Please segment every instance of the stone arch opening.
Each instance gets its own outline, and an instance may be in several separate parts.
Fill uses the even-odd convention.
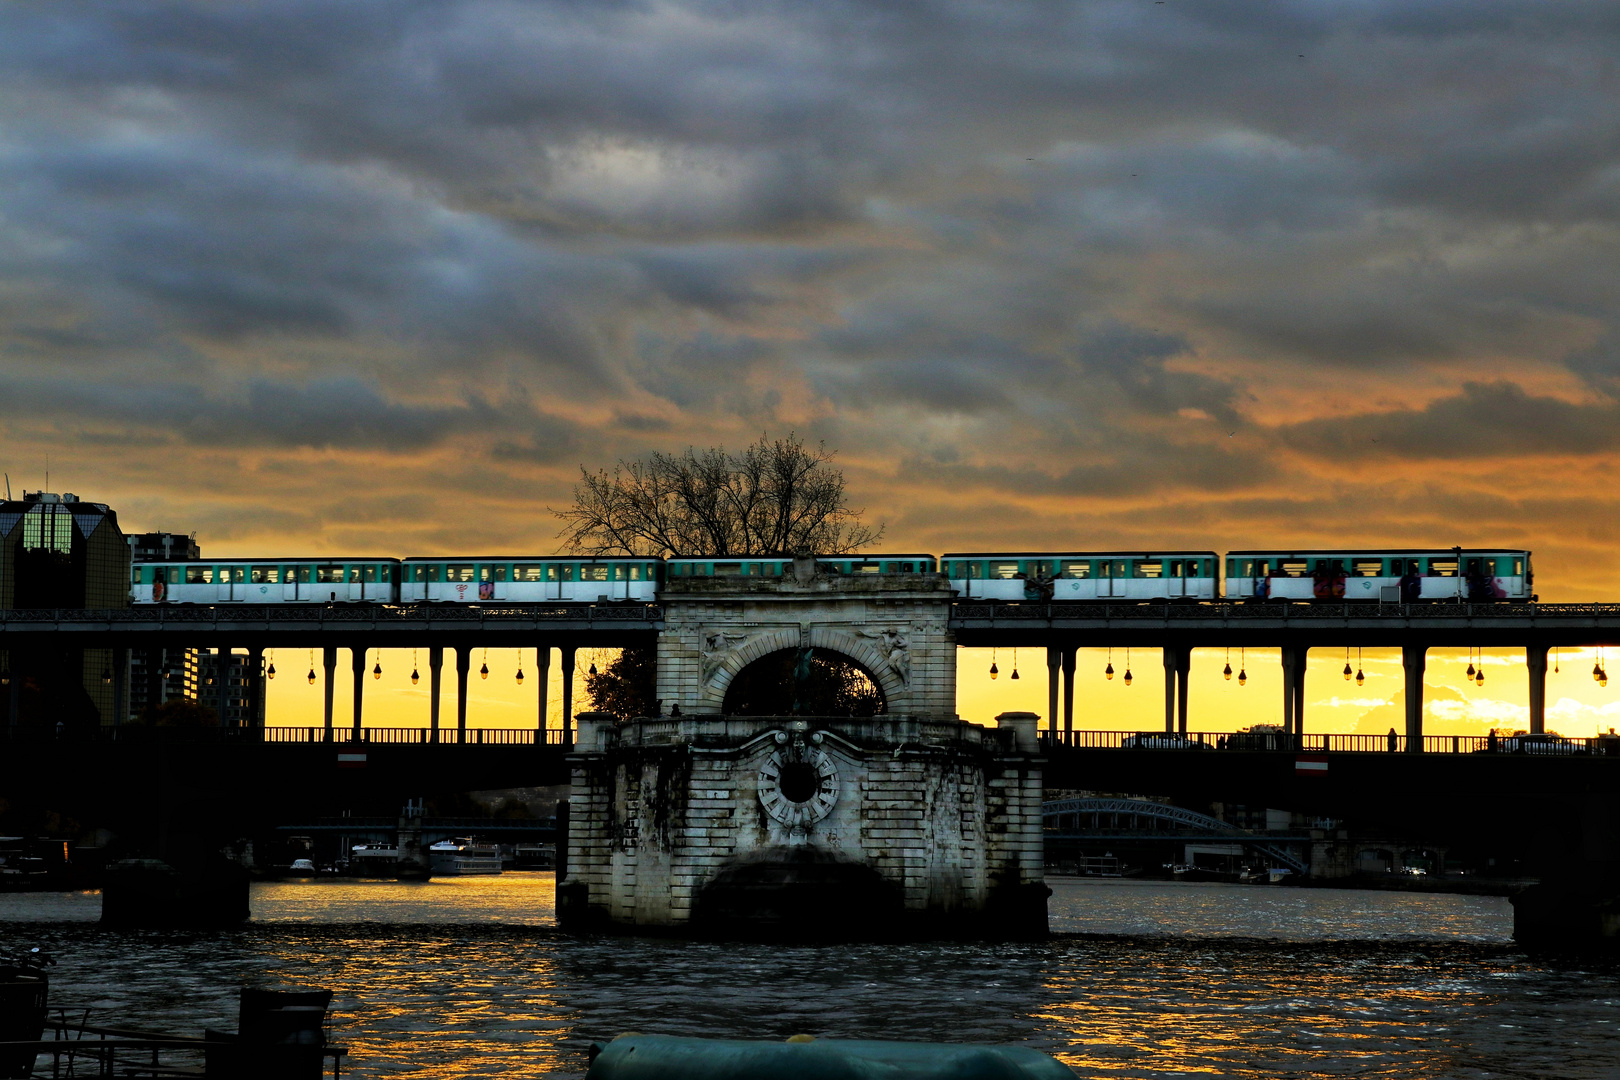
[[[725,689],[721,711],[727,715],[748,715],[759,716],[799,714],[821,716],[870,716],[887,712],[887,696],[878,677],[861,663],[832,649],[812,648],[806,665],[802,665],[799,649],[778,649],[759,657],[737,671]]]

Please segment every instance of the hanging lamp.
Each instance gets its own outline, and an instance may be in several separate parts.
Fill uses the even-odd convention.
[[[266,671],[266,677],[272,680],[275,678],[276,671],[274,663],[274,649],[269,651],[269,662]]]
[[[1126,686],[1132,685],[1133,677],[1130,667],[1129,648],[1127,647],[1126,669],[1123,676],[1123,681]]]
[[[1017,650],[1015,646],[1014,665],[1010,676],[1010,680],[1019,680],[1020,677],[1017,666]]]
[[[1363,685],[1365,680],[1362,665],[1362,650],[1358,645],[1357,652],[1357,669],[1355,677],[1355,681],[1358,687]]]
[[[1346,646],[1346,661],[1342,672],[1344,680],[1349,681],[1353,678],[1352,668],[1349,659],[1349,650]]]
[[[516,684],[520,686],[524,683],[524,673],[521,664],[522,654],[520,648],[518,655],[518,665],[515,677]]]
[[[1111,660],[1111,647],[1109,647],[1108,654],[1108,661],[1104,672],[1106,680],[1112,680],[1115,673]]]
[[[417,661],[418,657],[417,650],[413,649],[413,667],[410,678],[412,685],[417,685],[420,679]]]
[[[993,647],[993,658],[992,663],[989,669],[989,677],[993,680],[998,679],[999,671],[996,661],[996,651]]]
[[[1246,647],[1240,647],[1240,669],[1238,675],[1238,681],[1240,686],[1245,685],[1247,680],[1246,671]]]

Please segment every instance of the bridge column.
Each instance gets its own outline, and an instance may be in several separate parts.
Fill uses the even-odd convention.
[[[229,672],[232,656],[232,649],[223,646],[215,648],[215,676],[216,682],[215,691],[216,695],[215,700],[219,726],[223,727],[227,725],[226,713],[229,696]]]
[[[1164,709],[1164,729],[1167,734],[1175,732],[1175,718],[1177,675],[1179,665],[1176,647],[1165,646],[1162,651],[1164,674],[1165,704]]]
[[[366,668],[367,649],[363,647],[351,648],[351,664],[353,677],[352,702],[353,714],[352,719],[353,741],[360,742],[362,730],[363,691]]]
[[[1188,731],[1188,702],[1191,647],[1184,647],[1177,650],[1177,713],[1179,734],[1185,736]]]
[[[443,652],[442,646],[432,646],[429,650],[430,686],[430,741],[435,744],[439,742],[442,678]]]
[[[466,734],[468,677],[470,669],[470,658],[471,646],[457,645],[455,649],[456,653],[457,683],[457,709],[458,743],[464,743]]]
[[[536,665],[538,686],[538,710],[537,729],[540,744],[544,745],[548,718],[549,672],[551,664],[551,648],[548,644],[537,647]]]
[[[336,647],[323,647],[324,693],[324,724],[326,741],[330,743],[333,739],[334,688],[336,665]]]
[[[264,682],[263,667],[263,646],[252,645],[247,648],[246,681],[247,717],[246,726],[257,731],[263,731],[265,717],[262,698]]]
[[[1405,675],[1405,695],[1407,752],[1422,752],[1424,675],[1426,663],[1426,646],[1404,646],[1402,650]]]
[[[1058,731],[1059,719],[1058,710],[1062,651],[1061,647],[1047,646],[1046,655],[1048,671],[1049,695],[1048,727],[1050,732],[1054,734]]]
[[[1539,734],[1545,732],[1545,706],[1548,647],[1543,644],[1533,644],[1526,647],[1529,678],[1529,691],[1528,695],[1530,732]]]
[[[560,647],[562,684],[562,726],[561,743],[564,748],[572,747],[573,699],[573,686],[575,667],[576,647],[572,646]]]
[[[1283,649],[1283,731],[1293,736],[1294,730],[1294,667],[1299,664],[1299,654],[1284,644]]]
[[[1077,647],[1063,647],[1062,652],[1063,694],[1063,726],[1066,737],[1072,734],[1073,726],[1074,682],[1077,659]]]
[[[111,669],[114,677],[113,688],[113,717],[112,721],[115,726],[121,726],[128,719],[128,696],[129,650],[120,647],[113,650]]]

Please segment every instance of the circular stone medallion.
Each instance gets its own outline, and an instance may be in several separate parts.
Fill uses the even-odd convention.
[[[824,750],[814,750],[811,761],[789,761],[777,748],[761,766],[758,777],[758,792],[761,803],[770,817],[784,825],[801,828],[826,817],[836,804],[838,795],[838,777],[835,765]]]

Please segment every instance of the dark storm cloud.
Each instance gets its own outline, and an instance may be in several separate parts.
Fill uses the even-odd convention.
[[[351,377],[331,377],[300,384],[255,380],[222,393],[192,385],[168,384],[123,385],[11,380],[0,384],[0,391],[14,407],[13,424],[41,418],[74,431],[76,441],[129,442],[177,441],[199,447],[234,447],[379,449],[406,452],[430,448],[459,433],[503,434],[565,448],[577,430],[572,422],[540,412],[523,399],[495,402],[473,398],[449,406],[409,404],[388,399],[374,384]]]
[[[1620,448],[1620,403],[1578,404],[1554,398],[1532,396],[1514,383],[1466,383],[1459,394],[1437,400],[1420,409],[1370,413],[1312,421],[1283,428],[1280,435],[1288,445],[1313,455],[1335,458],[1403,457],[1417,459],[1456,459],[1540,455],[1594,455]]]

